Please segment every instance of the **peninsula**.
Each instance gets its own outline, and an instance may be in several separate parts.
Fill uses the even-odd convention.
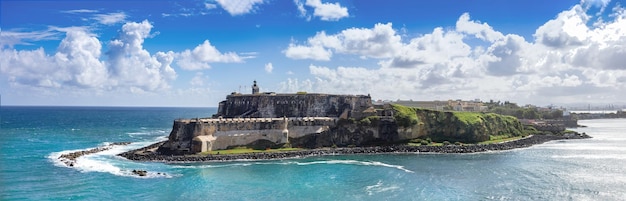
[[[231,93],[219,105],[217,113],[207,118],[181,119],[175,120],[167,141],[161,142],[136,150],[126,152],[119,155],[132,160],[151,161],[203,161],[249,159],[270,159],[318,155],[423,152],[448,153],[467,153],[494,150],[504,150],[525,147],[551,140],[561,139],[588,138],[586,134],[571,133],[564,134],[564,129],[542,125],[539,129],[523,125],[517,118],[493,113],[441,111],[407,107],[394,104],[373,105],[370,95],[350,95],[316,94],[301,92],[293,94],[279,94],[271,92],[261,92],[255,80],[251,94]],[[267,150],[283,148],[298,148],[287,151],[219,155],[219,151],[242,147],[258,150]],[[512,138],[516,141],[488,144],[476,144],[488,140]],[[430,146],[430,144],[438,141],[439,146]]]

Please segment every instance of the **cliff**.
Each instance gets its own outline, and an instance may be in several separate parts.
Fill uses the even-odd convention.
[[[460,112],[446,112],[407,107],[396,105],[386,105],[373,112],[355,111],[364,114],[368,113],[373,115],[359,118],[317,117],[249,118],[222,118],[179,120],[175,121],[168,141],[159,150],[166,153],[194,153],[215,150],[225,149],[238,146],[245,146],[259,149],[274,148],[289,145],[295,147],[312,148],[338,146],[342,147],[374,145],[400,142],[418,138],[424,139],[428,138],[440,142],[444,141],[455,142],[472,143],[490,140],[491,137],[503,136],[510,137],[522,135],[524,128],[517,118],[490,113]]]
[[[468,143],[472,143],[490,140],[490,136],[506,136],[510,137],[522,135],[524,130],[523,126],[517,118],[510,116],[500,115],[493,113],[463,112],[436,111],[416,108],[411,108],[398,105],[391,105],[394,112],[394,117],[399,127],[398,134],[402,139],[421,138],[430,138],[435,141],[448,141],[452,142],[456,141]]]

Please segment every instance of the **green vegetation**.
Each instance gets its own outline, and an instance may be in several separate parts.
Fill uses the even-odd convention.
[[[398,125],[398,126],[405,127],[410,127],[416,125],[419,121],[418,116],[417,118],[416,111],[420,109],[408,107],[396,104],[391,104],[391,105],[395,112],[394,117]]]
[[[365,126],[378,126],[379,121],[379,117],[377,116],[369,116],[359,120],[358,124]]]
[[[499,101],[495,102],[492,100],[483,104],[488,107],[489,112],[504,115],[508,115],[513,116],[520,119],[559,119],[563,117],[563,111],[558,109],[554,110],[541,111],[534,107],[519,107],[517,104],[506,101],[503,104]]]
[[[198,153],[201,155],[206,155],[210,154],[214,155],[221,154],[244,154],[253,153],[272,152],[276,152],[295,151],[302,150],[302,148],[286,148],[272,149],[260,150],[244,147],[235,147],[235,148],[223,150],[217,150]]]
[[[300,95],[305,95],[308,93],[305,91],[299,91],[295,94]]]
[[[523,138],[523,136],[516,136],[512,137],[504,135],[502,136],[490,136],[490,140],[488,141],[484,141],[477,144],[491,144],[504,142],[517,140]]]
[[[467,124],[472,125],[482,123],[484,118],[482,113],[470,112],[453,112],[454,116],[464,123]]]

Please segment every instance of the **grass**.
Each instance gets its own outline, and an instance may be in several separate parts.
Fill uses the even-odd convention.
[[[490,136],[490,140],[477,143],[475,144],[492,144],[510,141],[518,140],[523,138],[523,136],[515,136],[511,137],[506,135],[502,135],[500,136]],[[420,143],[419,143],[410,142],[406,144],[409,146],[444,146],[443,143],[439,142],[434,142],[430,143],[427,145],[423,145]]]
[[[514,137],[506,136],[490,136],[490,140],[477,143],[480,144],[492,144],[504,142],[509,141],[518,140],[524,137],[522,136],[512,136]]]
[[[219,155],[226,154],[243,154],[254,153],[273,152],[277,152],[294,151],[303,150],[303,148],[282,148],[276,149],[258,150],[250,148],[244,147],[235,147],[235,148],[223,150],[217,150],[198,153],[201,155],[206,155],[210,154],[214,155],[221,154]]]
[[[454,116],[456,117],[461,121],[467,124],[473,125],[476,124],[482,123],[483,119],[483,115],[482,113],[472,112],[453,112]]]
[[[395,110],[394,117],[398,125],[402,127],[411,127],[415,125],[419,122],[419,120],[416,113],[416,108],[408,107],[396,104],[391,104],[392,108]]]

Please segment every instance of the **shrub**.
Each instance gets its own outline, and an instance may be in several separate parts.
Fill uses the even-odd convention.
[[[442,145],[443,144],[445,146],[447,146],[451,144],[449,141],[443,141]]]
[[[454,144],[458,146],[462,145],[462,143],[457,141],[454,143]]]
[[[430,143],[426,140],[421,140],[420,144],[423,145],[427,145]]]

